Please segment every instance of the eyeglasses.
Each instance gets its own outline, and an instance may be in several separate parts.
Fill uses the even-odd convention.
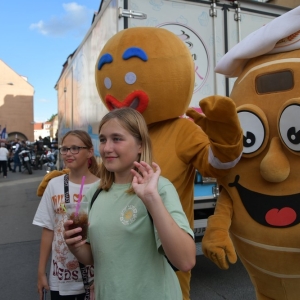
[[[82,149],[87,149],[87,147],[73,146],[69,147],[71,148],[65,147],[63,147],[59,148],[60,155],[61,154],[67,154],[68,150],[69,151],[73,154],[78,154],[81,148]]]

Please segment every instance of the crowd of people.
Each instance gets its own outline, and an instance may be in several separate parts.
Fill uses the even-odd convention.
[[[14,173],[18,171],[22,173],[22,162],[20,159],[19,155],[22,150],[30,150],[30,154],[34,154],[35,158],[35,162],[34,167],[37,169],[40,163],[39,160],[40,156],[44,153],[48,154],[49,151],[52,156],[57,155],[56,150],[57,152],[57,143],[52,144],[48,143],[45,143],[45,139],[40,136],[39,135],[39,139],[34,142],[31,142],[17,138],[11,141],[5,140],[1,140],[0,145],[0,172],[3,176],[3,178],[7,178],[7,172],[10,171]],[[53,149],[50,148],[51,145]]]
[[[21,164],[18,155],[26,143],[25,141],[21,141],[17,138],[13,141],[1,141],[0,156],[0,173],[4,174],[3,175],[3,179],[7,177],[7,171],[16,172],[16,168],[19,167],[19,171],[21,172]]]

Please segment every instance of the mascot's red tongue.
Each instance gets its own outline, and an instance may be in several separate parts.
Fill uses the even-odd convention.
[[[265,217],[267,223],[274,226],[286,226],[292,224],[296,219],[296,212],[292,209],[288,207],[284,207],[286,208],[282,208],[281,210],[274,208],[268,211]]]

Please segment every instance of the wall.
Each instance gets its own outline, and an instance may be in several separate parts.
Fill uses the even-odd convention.
[[[29,141],[34,141],[34,133],[33,126],[34,116],[33,101],[34,89],[27,81],[26,77],[19,75],[1,60],[0,61],[0,125],[4,128],[5,126],[10,140],[15,138],[16,133],[22,140],[24,136]]]

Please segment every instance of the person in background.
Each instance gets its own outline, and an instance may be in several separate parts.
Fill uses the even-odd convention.
[[[152,148],[147,126],[143,117],[139,112],[131,108],[120,108],[111,111],[103,117],[99,125],[100,154],[102,158],[100,188],[102,189],[89,212],[89,218],[88,241],[82,240],[82,236],[72,238],[73,234],[80,232],[81,228],[68,230],[73,221],[69,220],[65,224],[64,238],[71,252],[84,264],[95,264],[95,291],[96,299],[107,300],[130,300],[151,300],[155,299],[174,300],[182,300],[182,292],[176,275],[170,264],[183,271],[189,271],[195,264],[196,252],[193,232],[183,211],[176,189],[168,179],[160,176],[161,171],[159,166],[152,161]],[[90,201],[99,185],[91,188],[86,196]]]
[[[51,300],[65,299],[72,300],[83,300],[85,297],[85,291],[79,266],[78,261],[69,250],[63,239],[63,224],[67,218],[66,214],[62,207],[67,201],[65,196],[65,187],[64,183],[67,183],[70,203],[77,203],[81,185],[82,177],[85,176],[85,182],[82,194],[84,196],[94,183],[99,184],[99,170],[97,162],[94,156],[94,150],[91,138],[84,130],[71,130],[63,137],[60,152],[66,166],[70,171],[69,175],[63,175],[52,179],[44,192],[32,224],[42,227],[42,234],[40,248],[40,252],[37,287],[40,299],[42,300],[43,290],[50,290]],[[46,275],[46,271],[47,263],[52,250],[52,256],[50,264],[49,284]],[[93,266],[87,266],[86,270],[89,275],[89,280],[93,280]]]
[[[13,171],[12,167],[11,166],[11,162],[13,162],[13,157],[12,144],[9,142],[7,142],[6,145],[6,147],[9,153],[8,155],[7,164],[9,171]]]
[[[38,166],[41,170],[42,168],[42,162],[40,160],[41,156],[44,152],[44,144],[43,139],[40,135],[39,138],[39,140],[36,140],[34,149],[35,151],[36,156],[35,157],[35,169],[38,169]]]
[[[21,172],[21,162],[19,156],[20,151],[21,153],[21,146],[19,142],[19,140],[17,137],[15,140],[15,149],[13,158],[14,162],[14,170],[13,168],[12,172],[16,172],[17,165],[19,168],[19,172]]]
[[[0,153],[0,169],[1,169],[3,173],[3,177],[6,178],[7,176],[7,161],[9,152],[8,151],[6,147],[4,142],[1,142]]]
[[[22,151],[23,150],[27,150],[28,148],[25,140],[22,140],[20,145],[21,145],[20,151],[21,150]]]

